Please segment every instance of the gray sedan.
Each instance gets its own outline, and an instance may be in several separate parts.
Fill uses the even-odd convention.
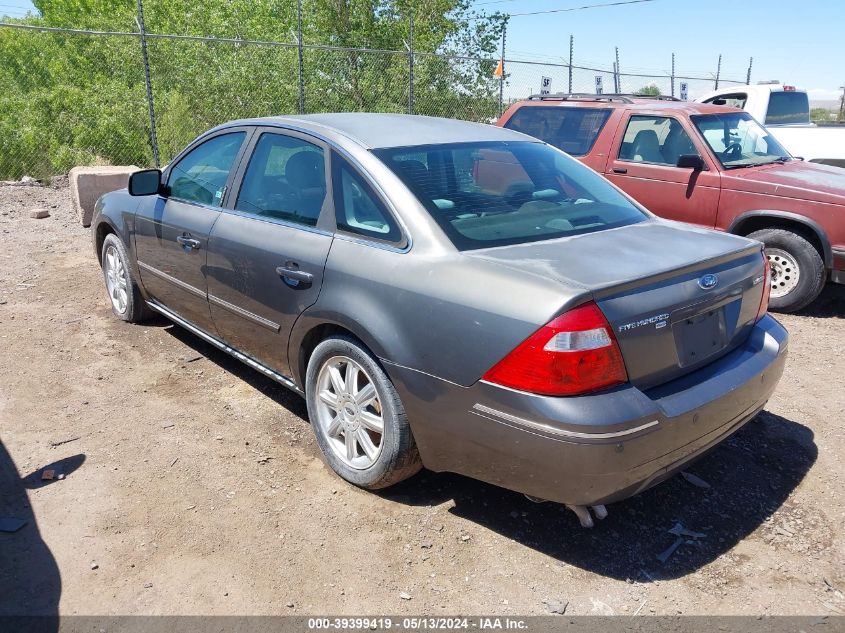
[[[232,121],[202,134],[164,169],[133,173],[128,188],[100,198],[91,228],[115,316],[134,324],[157,312],[305,397],[314,432],[327,464],[346,481],[373,490],[408,478],[424,466],[435,471],[452,471],[571,507],[585,526],[606,515],[604,504],[633,495],[661,481],[733,433],[762,410],[783,372],[788,333],[767,312],[768,270],[758,242],[656,218],[594,172],[547,144],[508,129],[444,119],[388,114],[327,114]]]

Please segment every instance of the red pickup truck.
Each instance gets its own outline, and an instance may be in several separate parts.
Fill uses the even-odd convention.
[[[845,283],[845,170],[794,159],[767,130],[745,112],[735,108],[680,101],[665,97],[650,98],[625,95],[565,95],[536,96],[513,104],[496,124],[532,135],[572,155],[601,174],[658,216],[752,237],[764,242],[772,271],[771,308],[786,312],[799,310],[816,298],[826,282]]]

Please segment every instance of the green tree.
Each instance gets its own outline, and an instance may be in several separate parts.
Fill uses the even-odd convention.
[[[811,121],[826,122],[832,120],[835,113],[833,110],[827,108],[821,107],[816,107],[810,109],[810,117]]]
[[[655,84],[651,84],[642,87],[634,93],[639,96],[660,96],[661,94],[659,87]]]
[[[492,75],[503,15],[478,15],[467,0],[303,0],[303,43],[321,46],[304,50],[305,104],[308,112],[356,110],[407,111],[409,66],[406,44],[410,38],[410,19],[414,19],[416,112],[485,120],[495,116],[499,84]],[[0,178],[59,173],[76,164],[107,163],[152,164],[143,68],[138,38],[37,32],[0,28],[0,72]],[[226,120],[298,111],[298,57],[295,43],[296,5],[290,0],[144,0],[144,9],[152,83],[162,161],[167,161],[196,134]],[[20,22],[55,27],[109,31],[137,32],[135,0],[34,0],[38,13]],[[176,40],[157,38],[155,34],[201,36],[262,42]],[[444,53],[463,55],[463,61],[446,60]],[[373,48],[384,52],[351,51],[347,48]]]

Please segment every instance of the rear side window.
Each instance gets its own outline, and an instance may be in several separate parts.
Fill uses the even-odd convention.
[[[807,94],[802,92],[783,91],[771,92],[765,123],[766,125],[809,124],[809,104]]]
[[[610,115],[610,109],[526,106],[521,108],[505,123],[504,127],[536,137],[574,156],[583,156],[589,152]]]
[[[414,194],[459,250],[466,250],[545,240],[604,230],[644,221],[648,216],[595,172],[560,151],[541,142],[507,142],[460,143],[377,150],[376,155],[389,166]]]
[[[737,93],[733,94],[725,95],[707,100],[706,103],[711,103],[715,105],[722,105],[730,107],[735,107],[740,109],[744,109],[747,99],[747,95],[744,93]]]
[[[402,234],[398,226],[379,198],[359,175],[352,169],[350,165],[336,154],[333,154],[332,162],[334,175],[333,182],[335,197],[336,221],[338,229],[375,240],[397,243],[402,241]]]

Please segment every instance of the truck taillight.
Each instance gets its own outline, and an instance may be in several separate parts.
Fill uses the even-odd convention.
[[[796,89],[796,87],[791,85],[785,85],[781,88],[783,88],[783,91],[795,91]]]
[[[763,286],[763,290],[761,300],[756,319],[758,322],[767,312],[770,298],[771,288],[771,268],[767,257],[765,251],[762,252],[764,265]]]
[[[542,395],[561,396],[577,395],[627,382],[628,378],[621,352],[611,327],[595,302],[589,302],[559,316],[533,334],[487,372],[484,376],[484,380],[510,388]]]

